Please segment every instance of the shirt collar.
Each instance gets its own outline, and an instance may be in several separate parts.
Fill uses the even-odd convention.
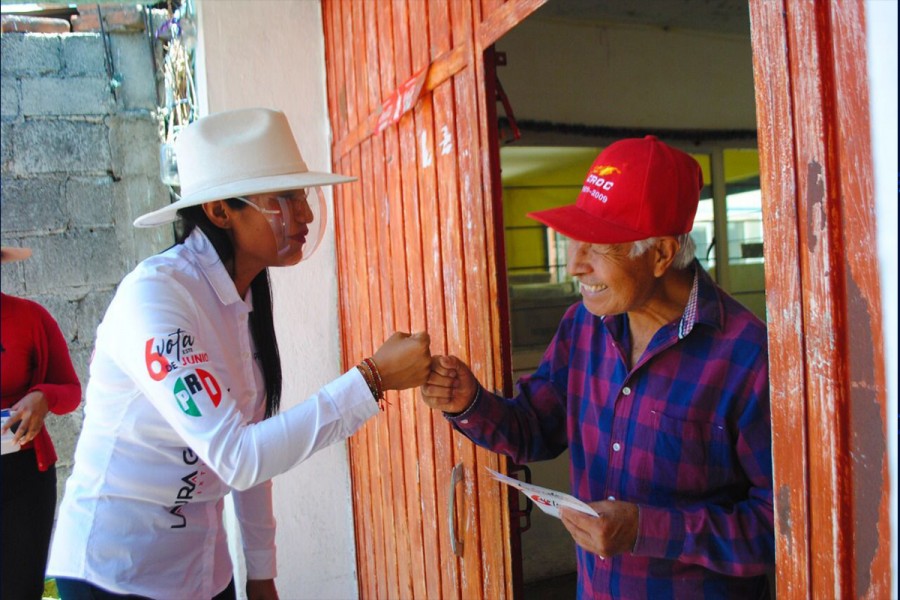
[[[707,324],[718,329],[722,328],[723,312],[716,285],[709,274],[703,268],[695,258],[690,268],[693,272],[693,281],[687,304],[679,321],[677,330],[679,339],[686,337],[697,324]],[[600,318],[615,337],[620,338],[627,319],[623,313],[618,315],[605,315]]]
[[[221,303],[227,305],[239,302],[245,304],[238,294],[232,279],[212,244],[206,236],[199,228],[195,228],[184,242],[184,246],[192,253],[197,264],[215,291]]]
[[[697,324],[702,323],[720,329],[722,328],[722,309],[720,299],[716,289],[716,285],[708,273],[695,258],[691,267],[694,272],[694,279],[688,301],[679,323],[678,334],[679,339],[686,337]]]

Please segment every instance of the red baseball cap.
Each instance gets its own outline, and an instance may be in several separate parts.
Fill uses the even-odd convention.
[[[689,155],[665,144],[655,137],[649,135],[643,138],[624,139],[611,144],[601,152],[591,167],[575,204],[551,209],[528,213],[530,217],[573,239],[590,243],[623,243],[661,236],[673,236],[691,232],[699,200],[699,193],[703,185],[702,170],[696,160]]]

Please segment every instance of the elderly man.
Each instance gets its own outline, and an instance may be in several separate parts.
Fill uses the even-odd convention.
[[[600,517],[563,509],[562,520],[577,544],[579,598],[769,598],[766,572],[774,562],[771,446],[766,328],[759,319],[718,287],[696,260],[690,234],[702,184],[701,168],[692,157],[651,137],[616,141],[597,156],[575,204],[528,215],[569,237],[568,272],[578,280],[583,300],[567,311],[535,374],[519,380],[517,396],[506,399],[484,390],[464,363],[453,356],[432,357],[432,373],[422,390],[426,404],[442,411],[457,430],[481,446],[509,456],[518,463],[548,459],[570,449],[571,493],[592,505]]]

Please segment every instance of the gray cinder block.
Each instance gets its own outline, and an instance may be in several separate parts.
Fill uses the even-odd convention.
[[[5,34],[0,37],[0,52],[3,58],[0,62],[0,71],[4,75],[25,75],[38,76],[59,72],[62,66],[61,53],[61,36],[57,34],[23,33],[25,34]]]
[[[81,76],[77,77],[46,77],[34,79],[22,79],[23,116],[68,116],[89,115],[100,116],[112,113],[115,108],[115,101],[109,85],[109,78],[93,76],[89,77]]]
[[[104,77],[108,82],[108,72],[106,50],[101,36],[97,33],[75,33],[62,36],[61,48],[63,67],[66,76],[91,75]]]
[[[66,227],[69,220],[64,194],[64,178],[57,176],[40,176],[31,178],[3,177],[2,200],[0,207],[3,234],[19,233],[24,234],[40,232],[62,232]]]
[[[57,119],[34,119],[18,125],[15,140],[15,170],[17,174],[54,173],[105,174],[112,168],[107,127],[103,123]]]

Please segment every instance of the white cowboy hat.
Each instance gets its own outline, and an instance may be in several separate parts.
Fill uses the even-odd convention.
[[[0,249],[0,262],[5,263],[23,260],[29,258],[32,254],[32,250],[24,247],[18,247],[2,246]]]
[[[212,201],[242,196],[349,182],[357,178],[337,174],[309,171],[299,151],[286,117],[283,112],[262,108],[249,108],[219,113],[198,119],[180,132],[175,143],[175,149],[180,185],[180,199],[169,205],[138,217],[134,222],[135,227],[151,227],[175,221],[179,209]]]

